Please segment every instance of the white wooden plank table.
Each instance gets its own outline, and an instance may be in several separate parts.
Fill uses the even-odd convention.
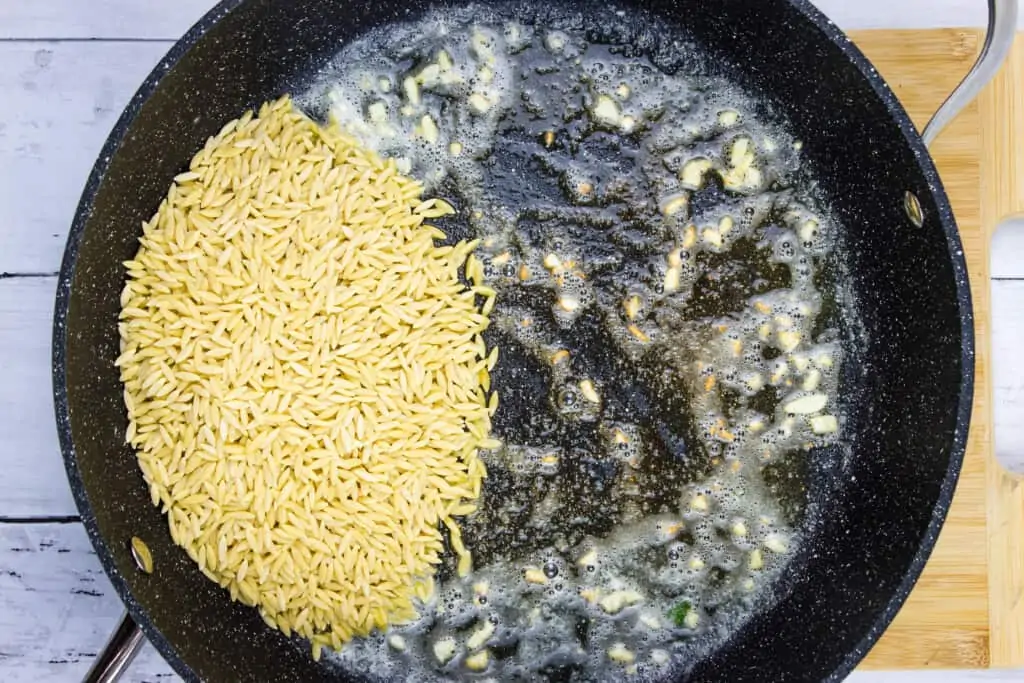
[[[121,613],[121,606],[90,547],[67,488],[53,420],[49,364],[53,294],[65,237],[86,176],[105,138],[132,93],[173,42],[212,4],[210,0],[0,0],[0,165],[0,472],[0,681],[7,683],[79,680]],[[1012,468],[1024,471],[1024,366],[1014,348],[1024,329],[1024,223],[999,232],[992,271],[997,452]],[[844,28],[894,28],[983,25],[984,0],[818,0],[818,4]],[[1024,672],[855,673],[856,683],[946,683],[977,681],[1024,681]],[[174,681],[178,678],[148,645],[130,670],[129,681]]]

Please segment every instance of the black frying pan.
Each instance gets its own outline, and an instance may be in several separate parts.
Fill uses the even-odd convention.
[[[966,271],[956,226],[940,181],[923,142],[888,87],[844,35],[804,0],[659,0],[643,3],[709,52],[727,73],[788,118],[847,237],[851,286],[867,340],[847,364],[847,432],[857,446],[852,468],[830,500],[825,515],[781,579],[784,595],[774,607],[753,619],[691,673],[694,681],[804,681],[843,678],[865,654],[903,603],[928,557],[951,500],[964,451],[972,394],[973,351],[972,318]],[[438,2],[382,0],[225,0],[188,32],[147,79],[115,127],[89,179],[69,237],[57,294],[53,364],[57,421],[70,482],[86,528],[112,583],[146,636],[187,681],[338,681],[337,673],[312,661],[305,649],[265,626],[255,611],[232,602],[171,541],[164,516],[151,504],[133,453],[124,443],[126,420],[117,370],[119,293],[125,277],[121,262],[135,255],[140,223],[151,216],[172,180],[209,136],[244,110],[281,95],[297,78],[324,63],[346,40],[382,22],[411,19]],[[149,544],[154,573],[139,572],[128,542],[136,535]],[[908,193],[919,201],[919,212],[906,210]]]

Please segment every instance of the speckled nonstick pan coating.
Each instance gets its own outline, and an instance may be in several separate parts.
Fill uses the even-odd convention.
[[[932,548],[950,502],[964,451],[972,394],[973,344],[971,307],[962,250],[949,204],[929,155],[896,98],[856,48],[804,0],[658,0],[642,6],[672,22],[719,59],[724,69],[788,117],[847,235],[852,288],[867,336],[845,375],[847,427],[856,444],[856,461],[828,503],[825,515],[782,578],[784,595],[774,608],[751,620],[712,656],[696,666],[689,681],[810,681],[845,677],[876,640],[908,594]],[[435,3],[382,0],[226,0],[202,19],[168,54],[141,87],[114,128],[90,176],[69,237],[58,288],[54,333],[53,376],[60,439],[73,492],[87,529],[112,583],[150,640],[186,680],[304,682],[351,679],[309,658],[308,651],[266,627],[253,609],[234,604],[171,541],[164,516],[152,504],[124,435],[126,422],[117,370],[119,293],[125,280],[121,262],[135,254],[141,222],[151,216],[172,179],[211,135],[244,110],[286,92],[290,83],[323,63],[346,40],[379,23],[414,18]],[[149,576],[137,571],[128,546],[132,535],[146,540],[156,568]],[[926,222],[914,228],[902,210],[907,190],[919,197]]]

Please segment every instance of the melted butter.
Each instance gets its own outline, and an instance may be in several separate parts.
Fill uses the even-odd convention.
[[[388,645],[384,633],[353,642],[335,657],[342,666],[415,681],[491,675],[499,679],[621,680],[624,673],[653,681],[710,651],[755,610],[771,602],[773,581],[799,545],[806,501],[803,475],[810,452],[838,440],[837,385],[842,359],[831,270],[836,231],[801,177],[797,145],[783,129],[759,120],[752,102],[725,81],[671,69],[616,41],[586,40],[572,20],[550,14],[541,23],[495,16],[475,8],[370,36],[347,47],[304,98],[309,112],[334,118],[365,144],[398,160],[433,193],[442,194],[461,210],[459,218],[441,226],[452,239],[477,236],[486,279],[499,293],[487,342],[502,349],[491,381],[503,398],[493,428],[503,447],[485,454],[489,475],[478,512],[463,520],[463,539],[474,555],[475,571],[459,580],[450,556],[438,576],[438,588],[415,623],[389,631],[403,646]],[[605,26],[591,33],[622,36],[625,29]]]

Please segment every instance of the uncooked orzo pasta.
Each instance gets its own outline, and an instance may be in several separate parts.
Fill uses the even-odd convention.
[[[443,547],[440,525],[446,525],[463,574],[471,567],[454,518],[472,512],[485,472],[476,450],[490,446],[489,374],[497,356],[487,353],[481,335],[489,321],[480,309],[495,295],[488,287],[463,285],[459,275],[476,244],[435,245],[445,234],[424,222],[453,211],[444,201],[420,199],[421,186],[334,128],[322,128],[281,99],[230,123],[195,156],[188,171],[177,176],[155,216],[144,225],[137,257],[125,263],[129,276],[121,298],[119,365],[129,420],[127,439],[135,449],[154,502],[168,514],[171,535],[208,577],[230,591],[231,598],[256,607],[270,626],[311,639],[316,658],[324,646],[337,648],[353,637],[416,616],[415,599],[428,596]]]

